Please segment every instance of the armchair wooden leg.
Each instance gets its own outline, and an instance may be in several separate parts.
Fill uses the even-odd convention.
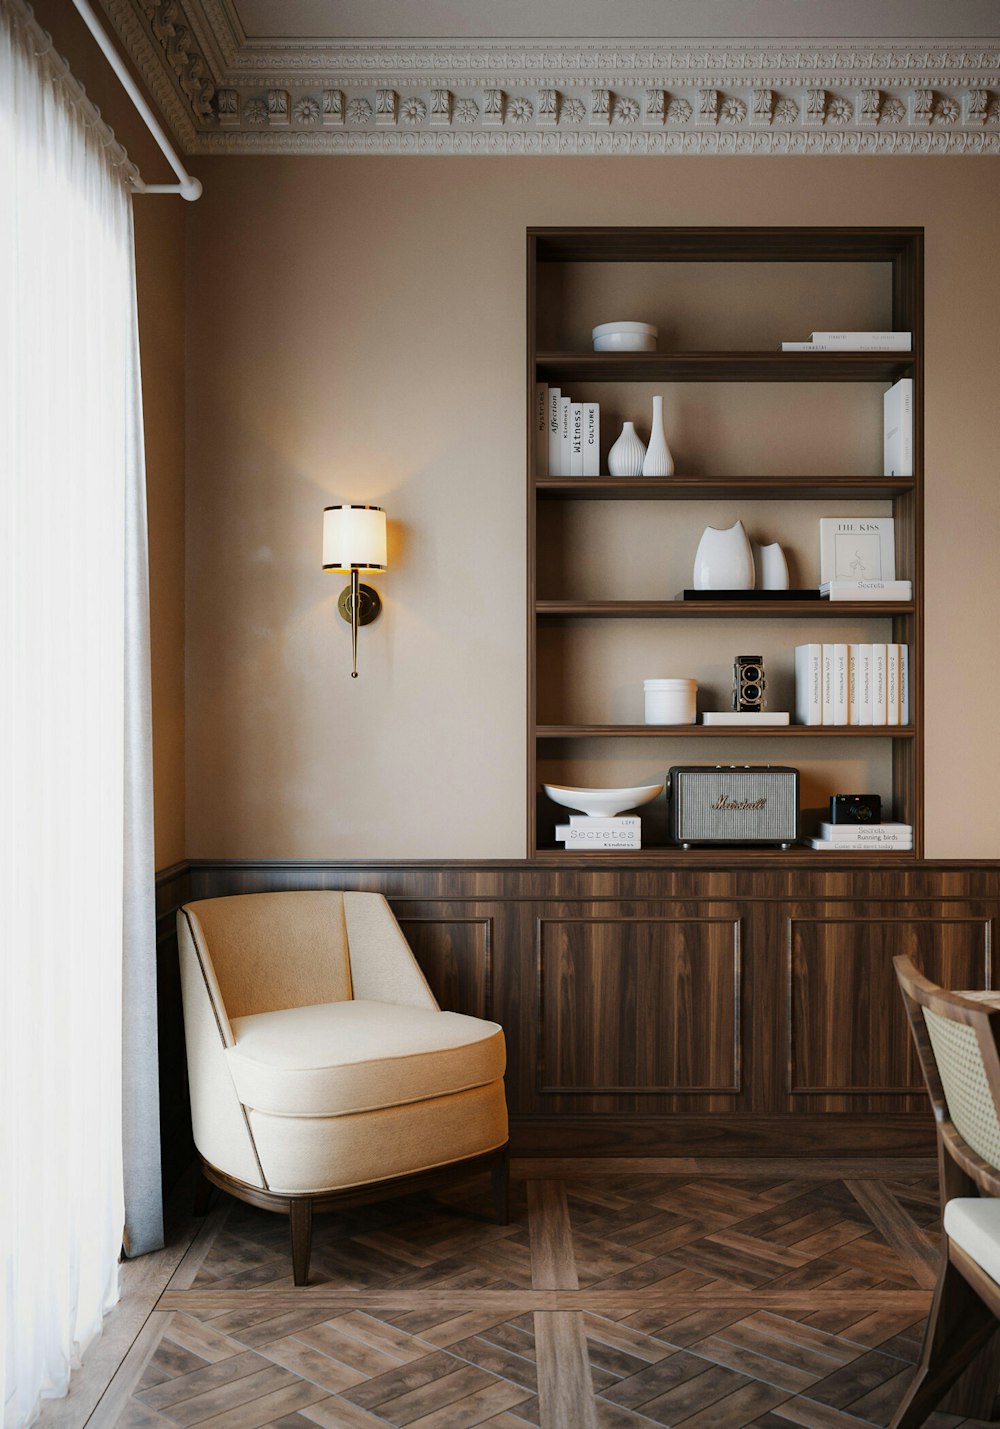
[[[505,1147],[500,1160],[493,1167],[491,1171],[492,1191],[497,1222],[502,1225],[507,1225],[509,1221],[509,1153]]]
[[[215,1187],[198,1167],[193,1209],[193,1214],[199,1218],[203,1217],[207,1214]]]
[[[312,1198],[298,1197],[289,1201],[289,1210],[294,1284],[298,1286],[307,1284],[308,1280],[311,1249],[313,1210]]]
[[[937,1284],[920,1360],[911,1383],[888,1429],[918,1429],[938,1407],[940,1401],[995,1332],[997,1327],[996,1318],[950,1261],[946,1258]]]

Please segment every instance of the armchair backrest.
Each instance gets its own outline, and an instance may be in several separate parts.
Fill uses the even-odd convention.
[[[213,1000],[217,997],[228,1019],[303,1006],[350,1000],[353,994],[343,893],[332,891],[296,891],[223,897],[195,902],[185,907],[207,976],[214,977]]]
[[[944,990],[923,976],[906,956],[896,956],[894,964],[934,1112],[946,1151],[968,1176],[992,1196],[1000,1192],[1000,1007],[992,1009],[971,997]]]

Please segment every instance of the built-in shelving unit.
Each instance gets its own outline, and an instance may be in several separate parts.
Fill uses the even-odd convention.
[[[896,864],[922,857],[923,727],[922,471],[923,295],[921,229],[745,228],[638,229],[591,228],[528,230],[529,706],[529,853],[552,855],[556,812],[539,791],[542,783],[650,783],[672,763],[689,763],[699,740],[707,740],[702,763],[795,763],[815,805],[866,778],[894,818],[914,825],[913,853],[869,855],[865,862]],[[698,649],[710,688],[725,660],[757,647],[769,631],[790,665],[795,643],[806,640],[895,640],[910,646],[910,724],[903,726],[649,726],[640,723],[641,675],[701,675],[686,643],[677,669],[670,641],[686,621],[698,621]],[[803,534],[792,561],[818,568],[819,516],[855,514],[852,503],[872,503],[895,520],[897,574],[913,581],[912,602],[833,602],[822,600],[684,601],[678,593],[691,579],[663,574],[664,589],[637,597],[622,522],[634,522],[637,544],[650,541],[645,526],[658,520],[675,569],[680,571],[701,507],[711,508],[702,525],[762,512],[762,523],[791,520]],[[696,415],[675,451],[682,474],[658,478],[573,477],[535,472],[530,418],[538,381],[602,403],[602,470],[623,414],[642,422],[653,388],[677,394],[680,384],[753,384],[781,450],[770,473],[766,445],[744,475],[718,437],[739,398],[732,387],[690,408]],[[914,381],[914,475],[892,478],[881,473],[881,393],[904,375]],[[911,352],[781,352],[779,341],[823,327],[912,331]],[[593,353],[587,339],[590,326],[619,317],[661,322],[659,349],[652,353]],[[607,649],[648,651],[656,622],[663,622],[657,666],[636,670],[634,698],[617,675],[603,692],[594,672]],[[820,384],[853,384],[846,400],[831,395],[829,424],[816,423],[816,401],[799,416],[796,393]],[[739,265],[724,291],[739,294],[738,308],[722,311],[704,265]],[[705,854],[645,841],[640,857],[696,864]],[[793,862],[836,863],[836,856],[800,849],[786,855]],[[753,863],[760,851],[725,850],[726,861]],[[732,316],[733,350],[720,350],[717,339]],[[602,547],[601,525],[613,530],[614,560]],[[840,463],[829,453],[850,428]],[[693,294],[702,294],[705,325],[699,324]],[[581,857],[627,859],[629,855],[596,853]],[[790,687],[787,667],[775,683]]]

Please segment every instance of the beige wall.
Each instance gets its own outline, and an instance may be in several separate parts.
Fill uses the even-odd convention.
[[[206,195],[189,213],[187,373],[187,849],[189,857],[520,857],[525,850],[525,722],[524,227],[547,224],[913,224],[927,227],[927,851],[930,856],[1000,857],[1000,778],[992,750],[1000,688],[995,630],[999,605],[996,338],[1000,325],[999,189],[990,159],[401,159],[222,159],[198,165]],[[360,679],[348,679],[349,638],[334,609],[341,581],[319,571],[321,509],[340,499],[382,502],[393,525],[389,572],[376,580],[386,602],[383,618],[361,634]]]
[[[150,559],[155,843],[156,867],[162,869],[184,858],[184,375],[183,371],[185,202],[174,196],[137,197],[134,205],[140,340],[146,453]],[[174,176],[97,45],[68,0],[33,0],[34,14],[125,147],[147,183],[172,182]]]

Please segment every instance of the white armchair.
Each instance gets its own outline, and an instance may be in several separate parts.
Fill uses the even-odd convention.
[[[207,1179],[247,1202],[290,1215],[294,1284],[307,1283],[313,1212],[411,1189],[445,1167],[466,1171],[490,1165],[498,1218],[507,1218],[507,1116],[504,1092],[505,1046],[502,1029],[495,1023],[440,1010],[387,903],[378,893],[306,891],[216,898],[188,904],[178,912],[181,975],[194,1138]]]

